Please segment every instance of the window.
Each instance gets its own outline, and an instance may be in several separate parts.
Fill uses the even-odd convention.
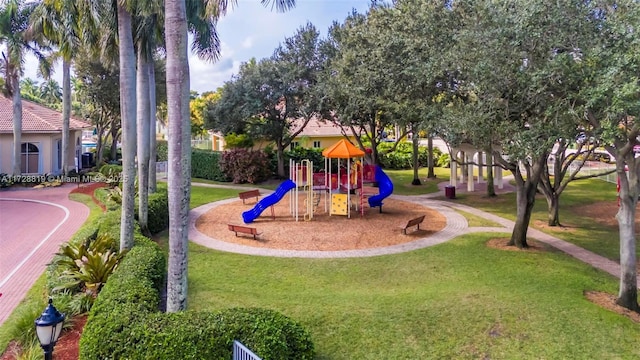
[[[21,173],[30,173],[35,174],[39,173],[39,150],[37,145],[33,143],[21,143]]]
[[[300,146],[299,142],[291,142],[290,147],[291,150],[293,150],[298,147]]]
[[[314,141],[313,144],[313,148],[319,148],[321,147],[320,142],[321,141]]]

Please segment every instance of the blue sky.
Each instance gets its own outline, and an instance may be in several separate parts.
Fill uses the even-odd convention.
[[[190,69],[191,89],[201,93],[207,91],[214,91],[230,79],[232,75],[238,71],[240,64],[247,61],[253,57],[260,59],[271,56],[276,47],[287,37],[293,36],[297,29],[309,22],[317,28],[322,37],[326,37],[327,30],[334,20],[342,22],[353,8],[360,12],[366,12],[369,5],[369,0],[298,0],[295,8],[284,13],[278,13],[262,6],[259,0],[238,0],[237,6],[229,11],[218,23],[218,32],[222,45],[221,58],[215,63],[207,63],[190,54]],[[25,65],[25,76],[42,81],[36,77],[35,59],[30,59]],[[61,71],[59,67],[53,77],[61,83]]]

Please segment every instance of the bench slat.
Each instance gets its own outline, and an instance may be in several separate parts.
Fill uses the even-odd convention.
[[[256,199],[256,201],[258,201],[260,194],[259,190],[257,189],[253,189],[255,190],[251,190],[242,192],[241,191],[238,195],[240,199],[242,199],[244,205],[246,199],[252,198],[255,197]]]
[[[409,220],[405,226],[403,227],[402,228],[404,234],[406,235],[406,232],[408,228],[413,226],[417,226],[417,230],[421,229],[420,228],[420,224],[424,221],[425,215],[423,215]]]
[[[246,226],[240,225],[228,224],[228,228],[229,230],[234,232],[237,237],[239,233],[243,233],[254,236],[253,237],[255,241],[256,240],[258,235],[261,235],[262,233],[257,231],[257,229],[253,227]]]

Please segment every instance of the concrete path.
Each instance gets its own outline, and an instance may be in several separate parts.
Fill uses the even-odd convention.
[[[212,238],[198,231],[195,226],[196,219],[217,206],[235,201],[235,198],[204,205],[194,209],[190,212],[189,231],[189,239],[194,242],[207,247],[218,250],[250,255],[280,257],[321,258],[339,258],[375,256],[405,252],[439,244],[464,234],[476,232],[487,232],[512,233],[514,222],[469,206],[458,204],[454,201],[445,201],[432,199],[444,197],[444,187],[448,183],[441,183],[439,192],[425,195],[411,196],[392,195],[391,198],[416,203],[440,212],[446,217],[447,223],[444,229],[439,232],[428,237],[407,243],[382,248],[340,251],[300,251],[259,248],[230,243]],[[620,274],[620,265],[616,262],[530,227],[527,236],[554,247],[592,266],[619,278]],[[489,220],[499,225],[495,227],[469,227],[465,217],[455,210],[464,211]],[[505,188],[497,192],[513,191],[513,186],[505,184]],[[459,193],[463,193],[467,190],[462,185],[455,190]],[[220,187],[220,185],[197,184],[193,186],[203,186]],[[266,195],[270,190],[260,189]],[[482,191],[476,185],[476,191]],[[640,287],[640,278],[637,285]]]
[[[43,273],[62,243],[66,242],[82,225],[88,216],[90,210],[83,204],[69,200],[69,192],[77,185],[67,185],[55,188],[6,190],[0,191],[0,323],[1,326],[7,318],[24,297],[33,284]]]

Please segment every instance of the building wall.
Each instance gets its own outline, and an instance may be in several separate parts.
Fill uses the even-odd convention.
[[[335,144],[345,137],[341,135],[336,135],[334,136],[326,136],[310,137],[306,136],[294,138],[294,143],[297,142],[300,147],[307,148],[315,148],[324,149],[329,147]],[[271,142],[261,141],[256,141],[253,148],[256,149],[264,149]],[[348,139],[355,143],[355,137],[352,136]],[[286,149],[287,151],[290,147]]]
[[[58,173],[56,166],[61,166],[56,156],[57,146],[57,141],[61,139],[61,134],[33,134],[23,133],[21,139],[23,143],[32,143],[36,145],[39,151],[38,164],[38,174]],[[8,174],[12,172],[13,149],[13,134],[0,134],[0,173],[6,173]],[[81,131],[71,131],[70,138],[70,150],[67,155],[68,163],[71,169],[75,168],[74,160],[76,156],[76,144],[81,144]]]

